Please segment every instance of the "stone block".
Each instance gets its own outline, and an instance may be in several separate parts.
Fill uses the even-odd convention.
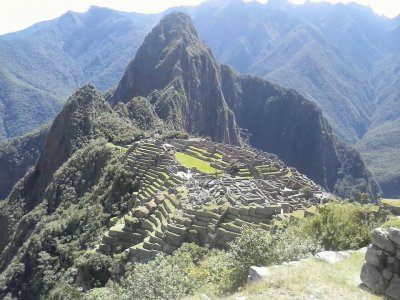
[[[237,237],[239,236],[239,234],[229,231],[226,230],[222,228],[218,228],[217,233],[217,238],[219,242],[223,243],[227,243],[233,240]]]
[[[390,299],[396,300],[400,300],[400,277],[396,275],[392,278],[392,279],[389,286],[388,287],[385,294],[386,294],[386,296],[390,297]]]
[[[251,208],[250,206],[248,212],[249,216],[256,217],[256,208],[251,206]]]
[[[389,281],[391,280],[393,276],[393,272],[390,272],[392,271],[388,268],[387,268],[382,271],[382,275],[385,279]]]
[[[390,227],[388,231],[389,233],[389,239],[393,241],[399,248],[400,246],[400,229],[395,228],[391,227]]]
[[[176,246],[180,246],[182,240],[182,236],[180,235],[178,235],[169,231],[165,231],[165,238],[168,243]]]
[[[146,207],[149,211],[151,213],[155,211],[158,206],[154,200],[149,201],[151,202],[146,203]]]
[[[267,277],[270,273],[267,267],[262,267],[252,266],[249,268],[249,272],[247,280],[247,284],[251,284],[251,283],[260,281]]]
[[[383,251],[378,248],[374,245],[370,245],[369,247],[368,245],[367,251],[365,255],[365,258],[366,262],[372,265],[373,265],[379,269],[381,269],[385,268],[386,264],[386,259],[387,257]]]
[[[177,226],[170,224],[168,224],[167,229],[168,230],[171,232],[172,232],[179,235],[184,235],[186,234],[186,230],[188,230],[184,227]]]
[[[341,261],[350,255],[350,252],[342,251],[338,252],[334,251],[321,251],[323,252],[318,252],[315,256],[316,258],[324,261],[330,264],[335,264]]]
[[[188,231],[187,236],[188,242],[195,243],[199,243],[199,240],[197,231],[192,229]]]
[[[389,256],[387,259],[387,267],[394,273],[400,274],[400,261],[393,256]]]
[[[133,216],[139,218],[147,218],[150,212],[149,211],[146,207],[143,206],[141,207],[136,208],[133,212]]]
[[[134,227],[139,224],[139,220],[135,217],[134,217],[127,215],[123,217],[125,218],[124,219],[125,225],[128,225],[130,227]]]
[[[153,224],[150,220],[141,218],[140,220],[141,226],[143,229],[151,231],[154,231],[156,228],[155,224]]]
[[[389,253],[394,254],[396,253],[396,248],[394,243],[389,239],[388,235],[384,230],[380,228],[376,228],[373,232],[372,237],[372,243],[383,250],[384,250]]]
[[[275,214],[277,210],[280,210],[280,206],[267,206],[263,207],[256,207],[256,214],[261,215],[266,217],[270,217]]]
[[[361,280],[364,284],[375,292],[379,294],[383,294],[388,284],[388,281],[384,278],[379,270],[379,269],[372,265],[367,263],[365,263],[362,267],[360,277]]]
[[[239,214],[242,216],[247,216],[248,214],[248,208],[246,207],[241,207],[239,210]]]

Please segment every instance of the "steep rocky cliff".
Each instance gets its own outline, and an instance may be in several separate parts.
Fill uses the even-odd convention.
[[[219,67],[211,52],[199,39],[196,31],[189,17],[183,14],[176,13],[166,16],[152,31],[145,39],[144,43],[138,50],[134,60],[129,64],[123,77],[110,101],[114,105],[120,101],[126,102],[137,96],[148,97],[160,118],[164,120],[175,129],[183,129],[194,135],[209,136],[217,141],[234,144],[240,144],[240,136],[232,111],[228,108],[221,90],[221,79],[219,73]]]
[[[265,151],[277,154],[287,164],[292,165],[329,190],[344,197],[353,196],[361,192],[366,192],[375,196],[379,191],[379,187],[366,167],[361,155],[354,149],[338,141],[327,121],[323,116],[321,110],[312,102],[306,99],[294,90],[285,89],[254,76],[241,76],[233,71],[227,66],[221,66],[223,92],[230,108],[234,111],[238,125],[247,131],[251,145]]]

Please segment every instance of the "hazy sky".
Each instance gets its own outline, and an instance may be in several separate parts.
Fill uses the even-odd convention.
[[[69,10],[83,12],[87,10],[89,6],[94,5],[113,8],[114,9],[126,11],[133,11],[147,13],[153,13],[160,12],[169,7],[181,5],[197,5],[205,0],[0,0],[0,34],[6,33],[23,29],[37,22],[54,18],[59,16]],[[392,17],[400,15],[400,0],[395,0],[311,0],[315,2],[327,1],[333,3],[344,3],[355,2],[372,7],[376,13]],[[293,3],[304,3],[306,0],[289,0]],[[265,0],[260,0],[260,2],[268,2]]]

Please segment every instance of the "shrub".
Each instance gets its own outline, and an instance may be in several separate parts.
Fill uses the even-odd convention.
[[[168,257],[164,255],[158,255],[155,260],[145,264],[137,264],[128,278],[123,282],[124,292],[124,298],[129,299],[178,299],[192,293],[197,286],[198,288],[198,283],[193,281],[189,275],[185,271],[186,267],[191,264],[190,259],[185,259],[184,255],[176,255]]]
[[[314,237],[310,236],[304,236],[298,229],[303,220],[300,220],[293,223],[289,224],[287,228],[277,231],[273,236],[274,243],[271,248],[271,262],[274,264],[279,264],[285,262],[293,261],[309,257],[310,256],[315,253],[323,250],[320,240]]]
[[[321,241],[322,246],[326,249],[334,251],[352,249],[356,249],[369,245],[371,238],[371,230],[383,222],[384,215],[379,213],[375,207],[371,205],[362,205],[355,203],[331,203],[325,206],[322,206],[317,209],[317,214],[311,218],[306,219],[300,223],[298,233],[305,237],[308,236]]]
[[[113,261],[111,257],[100,253],[94,252],[88,252],[76,259],[74,263],[78,270],[77,277],[79,278],[80,284],[84,286],[89,288],[98,287],[104,286],[110,277],[110,269]]]
[[[388,218],[385,223],[383,223],[381,227],[383,228],[387,228],[392,227],[399,228],[400,230],[400,217],[399,217],[392,216]]]

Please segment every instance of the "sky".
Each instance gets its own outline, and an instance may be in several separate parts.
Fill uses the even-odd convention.
[[[93,5],[112,8],[118,10],[131,12],[154,13],[160,12],[170,7],[182,5],[197,5],[205,0],[0,0],[0,34],[17,31],[28,27],[38,22],[55,18],[70,10],[79,12],[83,12]],[[400,0],[309,0],[313,2],[320,2],[324,1],[334,3],[346,3],[355,2],[364,5],[371,6],[374,11],[378,14],[393,17],[400,15]],[[300,4],[305,2],[305,0],[289,0],[291,3]],[[259,0],[259,2],[267,3],[267,0]]]

